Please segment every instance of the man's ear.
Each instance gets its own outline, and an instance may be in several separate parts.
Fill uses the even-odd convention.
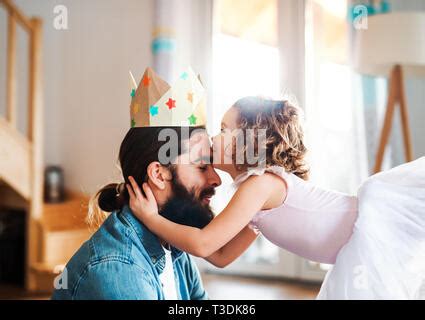
[[[147,174],[148,178],[153,185],[157,188],[161,190],[164,190],[166,186],[166,182],[171,179],[170,178],[170,173],[167,168],[166,168],[156,161],[154,161],[149,164],[147,168]]]

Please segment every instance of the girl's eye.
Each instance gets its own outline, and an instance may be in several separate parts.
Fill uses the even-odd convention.
[[[207,170],[207,166],[202,166],[198,167],[202,172],[205,172]]]

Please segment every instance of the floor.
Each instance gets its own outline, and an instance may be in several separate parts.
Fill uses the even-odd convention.
[[[227,275],[223,275],[203,274],[202,277],[205,288],[209,295],[210,299],[231,300],[229,299],[247,300],[251,299],[256,300],[290,300],[299,299],[301,300],[314,299],[320,290],[320,285],[279,279],[261,279],[244,277]]]
[[[312,284],[272,279],[258,279],[238,276],[224,275],[202,274],[204,286],[209,295],[210,299],[215,300],[228,300],[232,299],[245,300],[253,299],[264,300],[269,300],[314,299],[319,290],[320,286],[316,284]],[[29,294],[19,288],[12,286],[0,286],[0,299],[49,299],[51,295],[45,294]]]
[[[28,293],[22,289],[22,288],[11,285],[0,285],[0,300],[46,300],[50,298],[50,294],[40,293],[35,294],[33,293]]]

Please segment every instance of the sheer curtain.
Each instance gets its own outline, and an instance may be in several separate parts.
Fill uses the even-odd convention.
[[[309,162],[311,166],[311,180],[324,187],[348,193],[355,194],[358,186],[368,175],[367,165],[366,140],[363,109],[355,93],[356,87],[356,77],[350,66],[352,59],[352,29],[346,18],[348,2],[344,1],[306,0],[305,40],[306,74],[306,120],[307,142],[310,150],[309,157]]]
[[[154,3],[154,22],[152,36],[152,48],[154,67],[158,74],[171,84],[172,84],[185,69],[190,66],[200,77],[207,91],[207,106],[211,106],[212,92],[211,69],[212,41],[212,14],[213,0],[156,0]],[[207,108],[208,122],[211,123],[213,112],[212,108]]]

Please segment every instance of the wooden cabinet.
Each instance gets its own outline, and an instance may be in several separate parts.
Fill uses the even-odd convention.
[[[80,247],[91,236],[91,232],[85,221],[87,214],[89,198],[85,195],[73,193],[65,202],[56,204],[44,204],[43,209],[42,217],[40,221],[40,256],[36,263],[31,264],[31,272],[34,276],[36,284],[35,287],[37,291],[49,292],[53,290],[53,280],[73,255]]]

